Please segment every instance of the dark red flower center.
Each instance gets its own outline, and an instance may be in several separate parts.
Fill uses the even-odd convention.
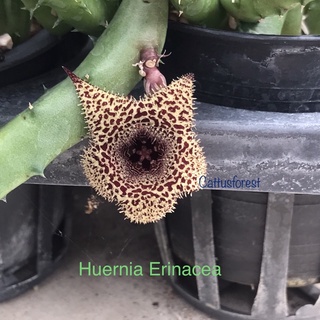
[[[161,168],[162,161],[165,151],[165,143],[158,138],[145,131],[141,131],[128,142],[128,143],[123,146],[122,154],[123,154],[130,167],[131,171],[132,171],[138,174],[150,173],[154,173],[158,172]]]

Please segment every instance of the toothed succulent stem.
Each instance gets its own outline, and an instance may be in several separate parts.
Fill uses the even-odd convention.
[[[230,16],[234,18],[239,31],[258,34],[293,35],[300,35],[302,27],[302,7],[301,0],[272,0],[268,1],[250,0],[220,0],[221,3],[228,12]]]
[[[23,4],[24,4],[26,9],[30,12],[30,18],[34,17],[37,19],[38,23],[46,29],[53,34],[58,35],[62,35],[66,33],[72,29],[73,27],[61,21],[56,14],[53,9],[48,6],[39,5],[39,0],[22,0]]]
[[[0,129],[0,198],[34,175],[41,175],[48,164],[61,153],[80,141],[86,133],[83,117],[76,92],[70,79],[66,79],[50,90],[23,112]],[[122,94],[128,94],[135,85],[141,78],[136,68],[131,66],[140,60],[140,53],[143,48],[155,48],[158,53],[162,50],[166,34],[168,11],[168,1],[156,0],[141,1],[123,0],[115,16],[107,29],[98,40],[94,48],[83,62],[75,71],[78,76],[83,77],[88,74],[91,83],[107,90]]]
[[[214,28],[222,28],[226,26],[227,22],[227,17],[226,12],[220,3],[220,0],[171,0],[172,4],[178,12],[179,16],[183,17],[189,22],[195,24],[201,25]]]
[[[23,0],[27,8],[31,8],[31,13],[33,12],[36,14],[38,10],[44,10],[38,8],[50,8],[52,14],[56,15],[56,19],[69,25],[81,32],[95,36],[99,36],[104,30],[106,25],[109,23],[113,16],[119,5],[119,0],[70,0],[66,1],[56,0]]]

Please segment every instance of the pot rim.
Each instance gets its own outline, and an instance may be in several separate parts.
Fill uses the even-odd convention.
[[[18,65],[30,60],[40,55],[48,50],[58,43],[60,38],[51,34],[47,30],[43,29],[36,34],[22,43],[16,46],[11,50],[5,53],[5,60],[0,63],[0,72],[8,69],[16,65]]]

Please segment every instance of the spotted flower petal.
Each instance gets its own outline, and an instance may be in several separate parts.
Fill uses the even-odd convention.
[[[174,210],[177,199],[199,189],[198,178],[206,173],[206,164],[204,154],[193,130],[194,125],[193,114],[193,76],[189,74],[184,76],[158,91],[139,100],[106,92],[82,80],[71,72],[66,70],[74,84],[82,104],[89,131],[90,145],[84,152],[82,163],[85,174],[90,184],[98,194],[107,199],[118,203],[121,212],[133,222],[144,223],[155,222]]]

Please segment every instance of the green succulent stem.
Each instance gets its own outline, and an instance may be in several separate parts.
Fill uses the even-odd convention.
[[[35,175],[43,175],[45,167],[60,154],[80,141],[86,133],[84,121],[76,92],[70,79],[68,78],[49,90],[28,108],[0,129],[0,199],[19,185]],[[139,62],[140,51],[146,48],[154,48],[157,52],[161,52],[165,40],[168,16],[168,0],[123,0],[116,14],[108,27],[100,37],[93,49],[79,67],[74,71],[80,78],[88,74],[90,82],[106,90],[121,94],[128,94],[141,78],[137,67],[133,67],[132,64]]]
[[[39,6],[39,0],[22,0],[23,4],[24,4],[26,9],[30,12],[30,18],[35,17],[40,24],[46,29],[53,34],[58,35],[62,35],[66,33],[72,29],[72,27],[59,19],[54,13],[53,9],[48,6]]]
[[[304,9],[304,24],[305,30],[304,30],[306,34],[320,34],[320,24],[319,20],[320,14],[320,0],[313,0],[315,1],[308,2]]]
[[[70,0],[66,1],[58,0],[39,0],[38,6],[49,6],[57,15],[59,19],[67,24],[72,26],[79,31],[85,33],[95,36],[99,36],[104,30],[106,25],[109,23],[113,16],[119,5],[119,0]]]
[[[301,35],[302,11],[302,7],[300,3],[298,3],[293,5],[286,11],[281,15],[270,15],[262,19],[258,22],[254,23],[239,22],[238,31],[250,33],[261,34],[286,35]]]
[[[214,28],[225,28],[227,21],[227,17],[226,12],[220,3],[220,0],[171,0],[172,5],[183,15],[190,23],[201,25]]]
[[[293,5],[301,4],[301,0],[270,0],[266,1],[256,0],[220,0],[222,5],[226,9],[228,13],[236,19],[242,22],[246,22],[253,23],[268,17],[267,22],[271,16],[283,16]]]

